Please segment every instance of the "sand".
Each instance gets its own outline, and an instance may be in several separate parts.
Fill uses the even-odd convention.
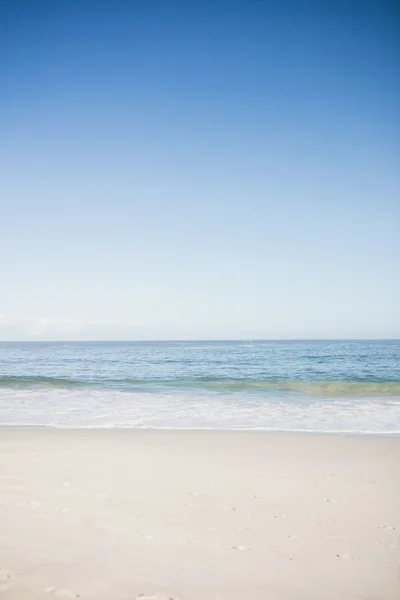
[[[159,600],[247,600],[400,599],[400,440],[391,439],[273,434],[252,432],[92,431],[0,431],[0,437],[0,600],[49,600],[75,598],[91,600],[133,600],[141,595]]]

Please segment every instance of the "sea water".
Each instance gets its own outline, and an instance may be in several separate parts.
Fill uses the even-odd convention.
[[[0,343],[0,427],[20,427],[113,428],[232,429],[327,432],[400,435],[400,341],[284,341],[136,342]]]

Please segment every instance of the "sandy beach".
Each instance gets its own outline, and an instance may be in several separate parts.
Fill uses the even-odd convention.
[[[188,600],[248,600],[335,599],[396,600],[400,597],[400,439],[274,434],[251,432],[201,432],[113,430],[1,430],[0,441],[0,597],[5,600],[50,600],[54,598],[79,598],[90,600],[132,600],[139,596]]]

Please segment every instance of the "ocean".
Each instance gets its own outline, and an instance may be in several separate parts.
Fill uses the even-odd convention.
[[[142,342],[31,342],[27,343],[7,342],[0,343],[0,427],[117,428],[223,429],[400,435],[400,341],[388,341],[260,341]]]

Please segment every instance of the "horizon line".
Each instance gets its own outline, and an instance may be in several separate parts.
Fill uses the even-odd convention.
[[[351,342],[374,341],[400,341],[400,337],[380,337],[352,338],[347,338],[210,338],[198,339],[194,338],[182,339],[105,339],[98,340],[90,339],[81,340],[67,339],[54,339],[4,340],[0,340],[0,344],[3,343],[91,343],[95,344],[108,343],[186,343],[201,342],[205,343],[212,342],[234,342],[238,343],[243,342],[298,342],[296,341],[314,342],[323,341],[328,342],[353,341]]]

